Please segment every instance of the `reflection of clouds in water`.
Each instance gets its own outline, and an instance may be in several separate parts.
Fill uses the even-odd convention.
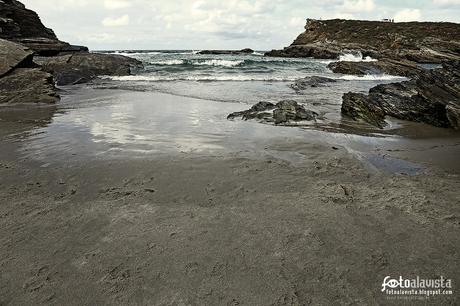
[[[66,119],[70,124],[80,126],[77,130],[88,130],[91,136],[90,140],[94,143],[107,145],[113,150],[120,150],[133,152],[146,153],[160,150],[166,148],[184,152],[193,152],[205,150],[216,150],[223,149],[223,145],[217,144],[216,133],[220,136],[223,132],[220,123],[208,118],[215,115],[218,109],[222,109],[218,103],[159,94],[141,96],[136,98],[136,92],[131,94],[119,97],[115,104],[101,108],[94,105],[91,110],[86,109],[81,114],[70,114]],[[228,112],[233,111],[236,105],[226,104],[225,107],[231,107]],[[209,121],[209,125],[203,124]]]
[[[91,116],[89,119],[96,122],[85,122],[90,125],[90,132],[93,136],[92,140],[97,143],[102,142],[127,145],[125,144],[136,143],[145,144],[148,139],[146,136],[138,134],[136,130],[132,129],[132,122],[136,120],[135,112],[133,104],[126,103],[124,104],[119,104],[113,105],[104,110],[109,116],[105,117]]]

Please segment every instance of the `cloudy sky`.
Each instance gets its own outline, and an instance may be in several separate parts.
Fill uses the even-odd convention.
[[[38,12],[46,26],[53,28],[60,39],[76,44],[88,45],[92,50],[127,49],[235,49],[247,47],[260,50],[266,50],[287,46],[303,29],[306,18],[326,19],[337,18],[378,20],[384,18],[393,18],[397,21],[443,21],[460,22],[460,0],[280,0],[20,0],[28,7]]]

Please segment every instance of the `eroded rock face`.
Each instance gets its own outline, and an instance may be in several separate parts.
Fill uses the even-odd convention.
[[[44,103],[51,104],[56,102],[59,100],[59,96],[56,92],[52,75],[36,68],[17,68],[6,76],[0,78],[0,104],[4,103],[15,104],[29,104]]]
[[[226,119],[233,119],[241,117],[244,120],[257,119],[267,123],[286,124],[292,121],[296,122],[299,121],[311,121],[315,120],[318,114],[312,111],[306,109],[295,101],[291,100],[286,100],[280,102],[275,105],[269,102],[259,102],[248,110],[230,114]]]
[[[335,59],[341,54],[346,53],[350,50],[359,51],[365,56],[370,56],[374,58],[389,58],[399,60],[404,59],[421,63],[439,63],[445,60],[460,60],[460,24],[441,22],[421,22],[393,23],[373,21],[345,20],[318,20],[308,19],[305,30],[289,47],[282,50],[273,50],[265,55],[270,56],[293,57],[309,57],[331,59]]]
[[[54,57],[37,58],[36,62],[42,65],[43,70],[53,74],[56,80],[57,85],[69,85],[87,82],[98,76],[105,75],[130,75],[132,70],[141,68],[142,64],[140,61],[120,55],[91,53],[77,53]]]
[[[17,67],[24,67],[32,64],[33,51],[32,51],[26,47],[16,43],[1,39],[0,40],[0,77],[8,73]]]
[[[343,98],[342,113],[354,119],[361,119],[371,124],[381,127],[380,121],[382,114],[391,116],[400,119],[425,123],[440,127],[447,127],[458,128],[460,103],[460,62],[457,61],[443,64],[443,68],[430,71],[424,71],[410,81],[406,81],[399,83],[384,84],[372,88],[367,96],[359,94],[347,93]]]
[[[55,55],[62,52],[88,51],[87,47],[73,46],[67,43],[58,40],[53,30],[45,27],[42,23],[38,15],[33,11],[26,8],[21,2],[14,0],[2,0],[0,3],[0,38],[20,43],[28,47],[41,55]]]
[[[351,62],[345,61],[333,62],[327,66],[335,73],[339,73],[343,74],[363,76],[364,75],[381,74],[385,74],[409,77],[415,76],[424,70],[418,66],[413,62],[405,60],[400,60],[384,59],[379,61],[359,62]]]

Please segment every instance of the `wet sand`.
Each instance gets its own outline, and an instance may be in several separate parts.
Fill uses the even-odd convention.
[[[66,93],[58,109],[39,118],[23,120],[3,114],[0,123],[0,244],[0,305],[331,305],[337,304],[364,305],[393,303],[380,292],[384,276],[433,278],[441,276],[454,280],[454,296],[434,297],[424,303],[453,306],[458,303],[460,233],[460,179],[458,170],[459,137],[447,130],[420,137],[370,137],[270,126],[248,122],[225,121],[226,113],[247,107],[236,103],[220,103],[152,93],[81,89]]]

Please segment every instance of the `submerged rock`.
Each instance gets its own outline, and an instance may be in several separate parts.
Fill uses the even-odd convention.
[[[205,55],[238,55],[253,54],[254,52],[255,51],[249,48],[245,48],[247,49],[237,50],[206,50],[200,51],[196,54]]]
[[[110,54],[86,53],[74,53],[76,54],[71,54],[54,57],[45,57],[36,59],[37,63],[41,64],[43,69],[48,72],[53,74],[56,80],[56,85],[69,85],[87,82],[98,76],[105,75],[130,75],[132,70],[142,68],[142,63],[138,60],[120,55]]]
[[[289,86],[296,91],[301,91],[311,87],[319,87],[326,86],[330,83],[334,83],[338,81],[337,80],[329,78],[317,76],[310,76],[312,77],[308,77],[301,79],[297,80],[292,84]]]
[[[14,103],[27,104],[46,103],[48,104],[57,102],[59,99],[59,95],[57,94],[52,75],[36,68],[17,68],[6,76],[0,78],[0,103],[5,103],[16,104]]]
[[[381,120],[383,116],[388,115],[399,119],[425,123],[440,127],[448,127],[457,128],[460,121],[459,113],[460,105],[460,62],[457,61],[443,64],[443,68],[429,71],[420,72],[419,75],[411,80],[398,83],[385,84],[376,86],[369,91],[369,95],[356,94],[350,93],[343,95],[342,113],[354,119],[361,119],[371,124],[382,127]]]
[[[245,111],[237,112],[230,114],[226,119],[234,119],[240,117],[244,120],[258,119],[264,122],[279,124],[285,124],[291,121],[310,121],[315,120],[318,114],[312,111],[306,109],[295,101],[291,100],[287,100],[279,102],[275,105],[269,102],[259,102],[250,109]]]

